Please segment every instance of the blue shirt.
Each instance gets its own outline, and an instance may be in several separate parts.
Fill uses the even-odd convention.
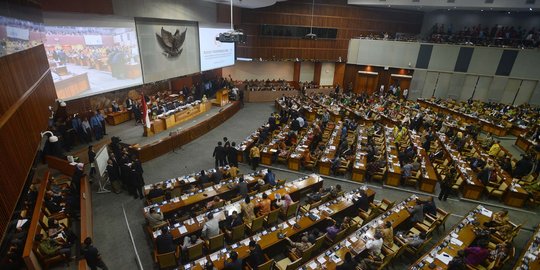
[[[92,116],[94,117],[91,117],[90,121],[90,125],[93,127],[99,126],[99,127],[101,126],[101,122],[97,116]]]

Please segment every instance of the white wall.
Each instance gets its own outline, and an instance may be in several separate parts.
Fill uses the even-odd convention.
[[[283,79],[289,81],[293,81],[294,67],[294,62],[249,62],[237,61],[235,65],[233,66],[223,68],[222,71],[223,77],[228,77],[229,73],[234,80],[241,80],[260,79],[258,80],[268,79],[272,80],[273,79]],[[313,79],[313,71],[311,77]]]
[[[321,73],[320,84],[322,86],[329,85],[333,85],[335,68],[335,63],[331,62],[324,62],[326,63],[322,63]]]
[[[299,79],[300,82],[310,82],[314,80],[314,77],[315,63],[311,62],[301,62],[300,74]]]

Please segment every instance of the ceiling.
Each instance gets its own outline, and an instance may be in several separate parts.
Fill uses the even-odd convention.
[[[237,7],[252,9],[265,7],[274,5],[275,3],[285,1],[287,0],[233,0],[233,5]],[[217,3],[222,4],[230,5],[230,0],[204,0],[204,1]]]
[[[540,0],[348,0],[348,4],[353,5],[358,5],[380,7],[387,7],[405,9],[423,10],[428,11],[445,9],[466,10],[488,10],[511,11],[534,11],[536,12],[540,10]]]

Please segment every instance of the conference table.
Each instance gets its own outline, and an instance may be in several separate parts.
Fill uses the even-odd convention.
[[[272,164],[273,156],[278,152],[278,148],[281,141],[286,140],[284,139],[288,136],[289,130],[290,132],[289,124],[285,124],[277,134],[271,138],[271,141],[265,146],[260,149],[260,163],[266,165],[270,165]]]
[[[458,251],[467,248],[476,238],[474,231],[476,226],[470,223],[474,221],[480,224],[489,221],[493,212],[489,210],[481,205],[479,205],[467,214],[460,222],[456,224],[450,232],[443,238],[428,252],[408,268],[411,270],[432,269],[429,264],[433,263],[439,269],[446,269],[449,262],[456,256]]]
[[[435,189],[438,179],[434,168],[425,150],[421,145],[420,136],[416,134],[415,130],[409,130],[410,134],[410,139],[412,143],[417,149],[417,156],[420,160],[421,168],[422,172],[422,176],[419,181],[419,190],[430,193],[434,193]]]
[[[311,125],[299,141],[296,146],[291,152],[289,156],[287,161],[287,165],[288,169],[298,171],[300,170],[302,158],[309,152],[309,146],[311,142],[310,138],[313,134],[313,128]]]
[[[259,136],[260,132],[263,128],[268,127],[268,124],[266,124],[261,127],[260,127],[254,132],[249,135],[243,142],[236,146],[237,154],[237,161],[240,162],[244,162],[248,160],[249,158],[249,151],[254,144],[259,140]]]
[[[300,198],[300,194],[308,190],[318,190],[323,184],[323,179],[319,176],[315,174],[311,174],[311,175],[285,183],[285,185],[278,187],[257,194],[251,199],[254,199],[256,204],[261,199],[263,193],[267,194],[270,200],[274,201],[276,194],[280,194],[283,198],[287,193],[292,197],[290,198],[298,199]],[[170,232],[175,240],[198,232],[202,230],[207,212],[202,214],[187,220],[182,223],[184,224],[178,223],[173,224],[170,228]],[[240,205],[241,201],[239,201],[210,211],[214,213],[214,218],[218,220],[223,220],[226,218],[225,211],[230,215],[234,211],[241,213]],[[152,235],[154,240],[161,232],[158,230],[152,233]]]
[[[318,163],[319,173],[325,175],[331,175],[331,170],[332,162],[336,156],[337,151],[340,143],[340,139],[342,131],[343,123],[340,121],[336,123],[336,124],[331,134],[324,150],[320,158]]]
[[[388,127],[384,127],[385,144],[386,154],[386,158],[388,170],[385,183],[386,185],[395,186],[399,186],[401,183],[401,168],[398,157],[398,153],[397,149],[395,145],[395,139],[393,135],[393,129]]]
[[[212,104],[208,101],[204,103],[198,100],[193,102],[179,107],[175,109],[162,114],[157,116],[157,118],[151,121],[151,124],[149,128],[145,126],[144,129],[144,136],[152,136],[165,130],[169,130],[178,125],[189,120],[210,110]]]
[[[535,142],[526,137],[525,133],[521,135],[517,136],[517,141],[516,139],[515,145],[521,149],[526,152],[530,149],[535,147],[539,144]]]
[[[165,215],[184,209],[187,207],[200,203],[210,201],[216,196],[220,196],[222,199],[228,197],[226,196],[236,191],[236,186],[238,182],[238,176],[237,178],[222,182],[191,193],[182,195],[182,196],[173,198],[169,200],[154,204],[144,207],[144,211],[148,212],[150,208],[157,208]],[[252,173],[247,175],[243,175],[245,182],[249,185],[255,184],[258,180],[263,178],[267,170],[263,169],[256,174]]]
[[[391,222],[394,230],[402,224],[411,216],[407,208],[409,206],[414,206],[417,195],[413,195],[396,205],[381,215],[364,225],[355,232],[349,235],[343,240],[332,246],[324,252],[304,264],[305,270],[315,270],[320,269],[335,270],[343,261],[346,253],[350,252],[354,257],[362,253],[366,250],[365,245],[368,239],[372,239],[375,233],[375,229],[378,228],[387,221]]]
[[[484,186],[477,177],[476,173],[472,169],[468,163],[465,157],[461,155],[458,151],[452,148],[452,144],[450,140],[446,135],[442,134],[438,134],[437,138],[441,144],[447,156],[452,160],[453,160],[457,170],[463,179],[463,184],[461,190],[461,192],[464,198],[472,199],[477,200],[481,198]]]
[[[363,149],[363,145],[367,145],[368,139],[366,130],[367,126],[357,126],[357,145],[356,149],[354,162],[352,167],[351,180],[359,182],[364,182],[366,172],[367,168],[367,152]]]
[[[281,234],[289,238],[299,234],[313,227],[330,217],[334,216],[349,209],[354,206],[353,200],[359,196],[359,190],[354,190],[334,200],[324,204],[310,211],[313,219],[305,215],[299,218],[298,220],[294,217],[282,223],[246,239],[232,245],[229,249],[237,251],[239,258],[243,259],[249,256],[249,243],[252,239],[258,243],[263,251],[277,245],[283,245],[286,240],[278,236]],[[184,265],[184,269],[189,269],[202,270],[207,261],[212,261],[216,269],[224,269],[224,264],[228,257],[229,252],[225,254],[221,251],[217,251],[194,262]],[[365,185],[362,188],[371,202],[375,194],[373,190],[369,189]]]
[[[537,225],[535,231],[533,235],[524,247],[524,250],[517,261],[513,269],[514,270],[521,270],[525,269],[532,270],[540,270],[540,229],[540,225]]]
[[[107,118],[106,119],[108,124],[111,125],[116,125],[129,121],[131,118],[131,111],[126,110],[122,110],[124,111],[112,112],[107,114]]]

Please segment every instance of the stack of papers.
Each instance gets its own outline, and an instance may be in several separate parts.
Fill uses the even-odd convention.
[[[448,263],[454,258],[445,252],[442,253],[437,255],[436,258],[442,262],[446,265],[448,265]]]

